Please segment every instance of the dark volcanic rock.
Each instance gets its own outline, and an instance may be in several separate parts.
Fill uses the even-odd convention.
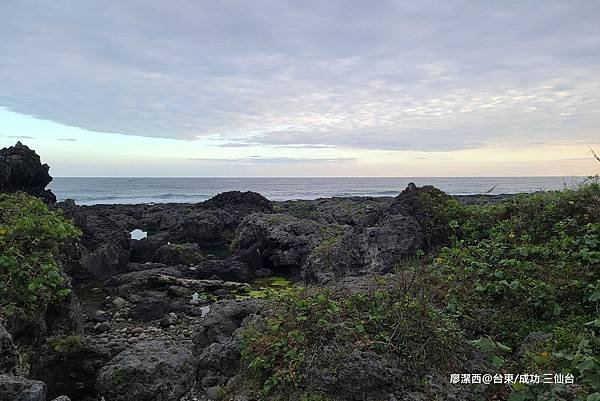
[[[156,261],[168,265],[184,265],[197,264],[203,259],[202,252],[198,244],[165,244],[156,250]]]
[[[322,254],[312,254],[305,267],[304,274],[306,279],[319,282],[326,282],[336,277],[351,276],[357,276],[374,273],[386,273],[392,271],[395,265],[407,257],[413,256],[420,250],[426,250],[437,242],[443,241],[441,233],[431,232],[430,212],[423,201],[424,197],[436,201],[450,198],[446,194],[432,187],[417,188],[414,184],[410,184],[399,196],[395,198],[388,207],[370,215],[337,243]]]
[[[203,206],[212,208],[227,209],[237,214],[245,215],[256,212],[273,212],[273,206],[271,202],[260,194],[255,192],[247,191],[248,192],[233,191],[227,192],[221,193],[208,200],[203,203]]]
[[[0,322],[0,374],[10,372],[16,365],[18,363],[19,355],[15,346],[12,341],[12,337]]]
[[[52,203],[56,202],[56,196],[49,190],[44,189],[53,179],[49,174],[49,166],[46,164],[41,164],[40,158],[35,152],[20,142],[17,142],[16,146],[0,149],[0,192],[12,193],[19,191],[25,192],[43,199],[47,202]]]
[[[162,233],[154,234],[140,240],[131,240],[131,245],[130,262],[135,263],[156,262],[156,254],[158,249],[163,246],[168,244],[169,238],[169,233],[164,232]]]
[[[178,401],[190,388],[194,384],[196,369],[195,370],[196,361],[189,346],[164,340],[151,340],[139,343],[115,356],[98,374],[97,385],[98,392],[108,401]]]
[[[40,381],[31,380],[19,377],[4,375],[0,375],[0,401],[46,401],[46,385]]]
[[[256,213],[245,217],[238,230],[237,247],[241,259],[250,265],[253,270],[268,268],[280,273],[289,273],[298,272],[313,248],[320,242],[322,225],[316,221],[300,219],[287,214],[270,214]]]
[[[67,267],[67,273],[77,280],[91,280],[109,277],[124,271],[129,261],[130,255],[130,233],[121,225],[110,217],[95,213],[91,209],[81,206],[77,206],[71,202],[62,202],[57,205],[62,208],[66,217],[71,218],[83,233],[80,243],[73,252],[73,263]]]
[[[248,324],[265,325],[264,320],[259,315],[263,305],[257,300],[247,300],[245,301],[225,301],[216,303],[211,306],[211,310],[193,340],[194,344],[194,352],[198,357],[198,370],[197,375],[203,387],[207,387],[224,384],[228,379],[236,374],[240,367],[240,348],[242,339],[241,331]]]
[[[111,358],[109,352],[82,340],[70,349],[57,351],[48,346],[43,347],[40,354],[32,365],[30,376],[47,384],[48,397],[56,397],[65,394],[76,400],[95,396],[95,383],[98,370]]]

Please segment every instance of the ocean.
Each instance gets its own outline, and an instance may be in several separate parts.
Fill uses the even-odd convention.
[[[585,179],[581,177],[345,177],[341,178],[333,177],[320,178],[316,177],[294,178],[91,178],[57,177],[49,186],[59,200],[72,199],[81,205],[100,204],[175,203],[194,203],[203,201],[219,193],[233,190],[258,192],[269,199],[276,201],[298,199],[314,199],[322,197],[361,196],[395,196],[411,182],[421,185],[433,185],[451,194],[459,195],[488,193],[495,194],[504,194],[562,189],[566,186],[573,186]]]

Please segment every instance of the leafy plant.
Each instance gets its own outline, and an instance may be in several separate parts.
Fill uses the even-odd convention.
[[[49,210],[48,206],[37,198],[24,194],[0,194],[0,310],[3,314],[11,315],[17,307],[29,312],[35,309],[44,309],[49,302],[62,299],[69,294],[69,289],[65,287],[65,278],[61,275],[59,258],[62,248],[80,235],[80,231],[57,210]]]

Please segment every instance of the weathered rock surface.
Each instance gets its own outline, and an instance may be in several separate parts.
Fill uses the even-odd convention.
[[[238,229],[239,233],[236,245],[241,259],[247,263],[253,270],[267,268],[279,273],[298,273],[311,251],[320,241],[323,225],[315,221],[300,219],[288,214],[270,214],[256,213],[248,216],[243,220]]]
[[[0,375],[0,401],[46,401],[46,385],[40,381],[31,380],[20,377],[4,375]]]
[[[47,202],[52,203],[56,202],[56,197],[51,191],[44,188],[53,180],[49,173],[49,165],[41,163],[40,158],[35,152],[18,141],[15,146],[0,149],[0,192],[11,193],[21,191],[41,198]]]
[[[0,374],[7,373],[11,371],[18,363],[19,355],[17,350],[12,340],[12,337],[0,322]]]
[[[110,352],[83,340],[66,349],[54,349],[48,345],[44,346],[32,366],[30,377],[45,382],[47,386],[48,397],[55,397],[65,394],[76,400],[94,396],[97,372],[110,358]]]
[[[97,388],[100,394],[108,401],[178,401],[193,384],[195,379],[195,368],[196,362],[190,347],[180,343],[175,343],[164,340],[152,340],[141,342],[117,355],[98,373]]]
[[[166,244],[162,246],[156,251],[155,258],[156,262],[168,265],[185,265],[198,264],[203,258],[202,252],[199,245],[194,243],[187,243],[185,244]]]
[[[193,338],[194,346],[194,352],[198,357],[198,379],[203,387],[208,387],[225,384],[228,379],[236,374],[240,367],[240,361],[241,329],[252,321],[257,322],[261,320],[259,314],[262,308],[262,303],[257,300],[248,300],[244,301],[220,301],[211,306],[211,310]]]
[[[83,233],[80,243],[72,252],[72,263],[66,267],[67,273],[77,280],[88,281],[110,277],[123,271],[129,262],[131,248],[130,241],[130,233],[111,217],[98,214],[83,206],[77,206],[71,202],[62,202],[56,206],[63,208],[66,217],[71,218]]]
[[[387,273],[393,270],[394,266],[407,257],[413,256],[420,250],[426,250],[435,236],[430,230],[429,212],[422,200],[422,194],[429,196],[448,196],[433,187],[418,188],[412,183],[385,208],[368,216],[349,233],[345,235],[335,244],[321,253],[313,254],[307,262],[304,272],[305,279],[322,283],[330,281],[336,277],[351,276],[357,276],[374,273]]]

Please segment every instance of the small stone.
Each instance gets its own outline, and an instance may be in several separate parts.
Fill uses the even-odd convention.
[[[126,341],[130,344],[134,344],[138,342],[138,339],[136,337],[132,337],[130,338]]]
[[[219,397],[219,392],[220,388],[218,387],[211,387],[206,390],[206,395],[209,400],[217,400],[221,397]]]
[[[142,327],[136,327],[131,330],[132,335],[133,334],[139,334],[144,332],[144,328]]]
[[[112,304],[118,309],[120,310],[121,309],[127,305],[127,301],[120,297],[116,297],[116,298],[112,300]]]

